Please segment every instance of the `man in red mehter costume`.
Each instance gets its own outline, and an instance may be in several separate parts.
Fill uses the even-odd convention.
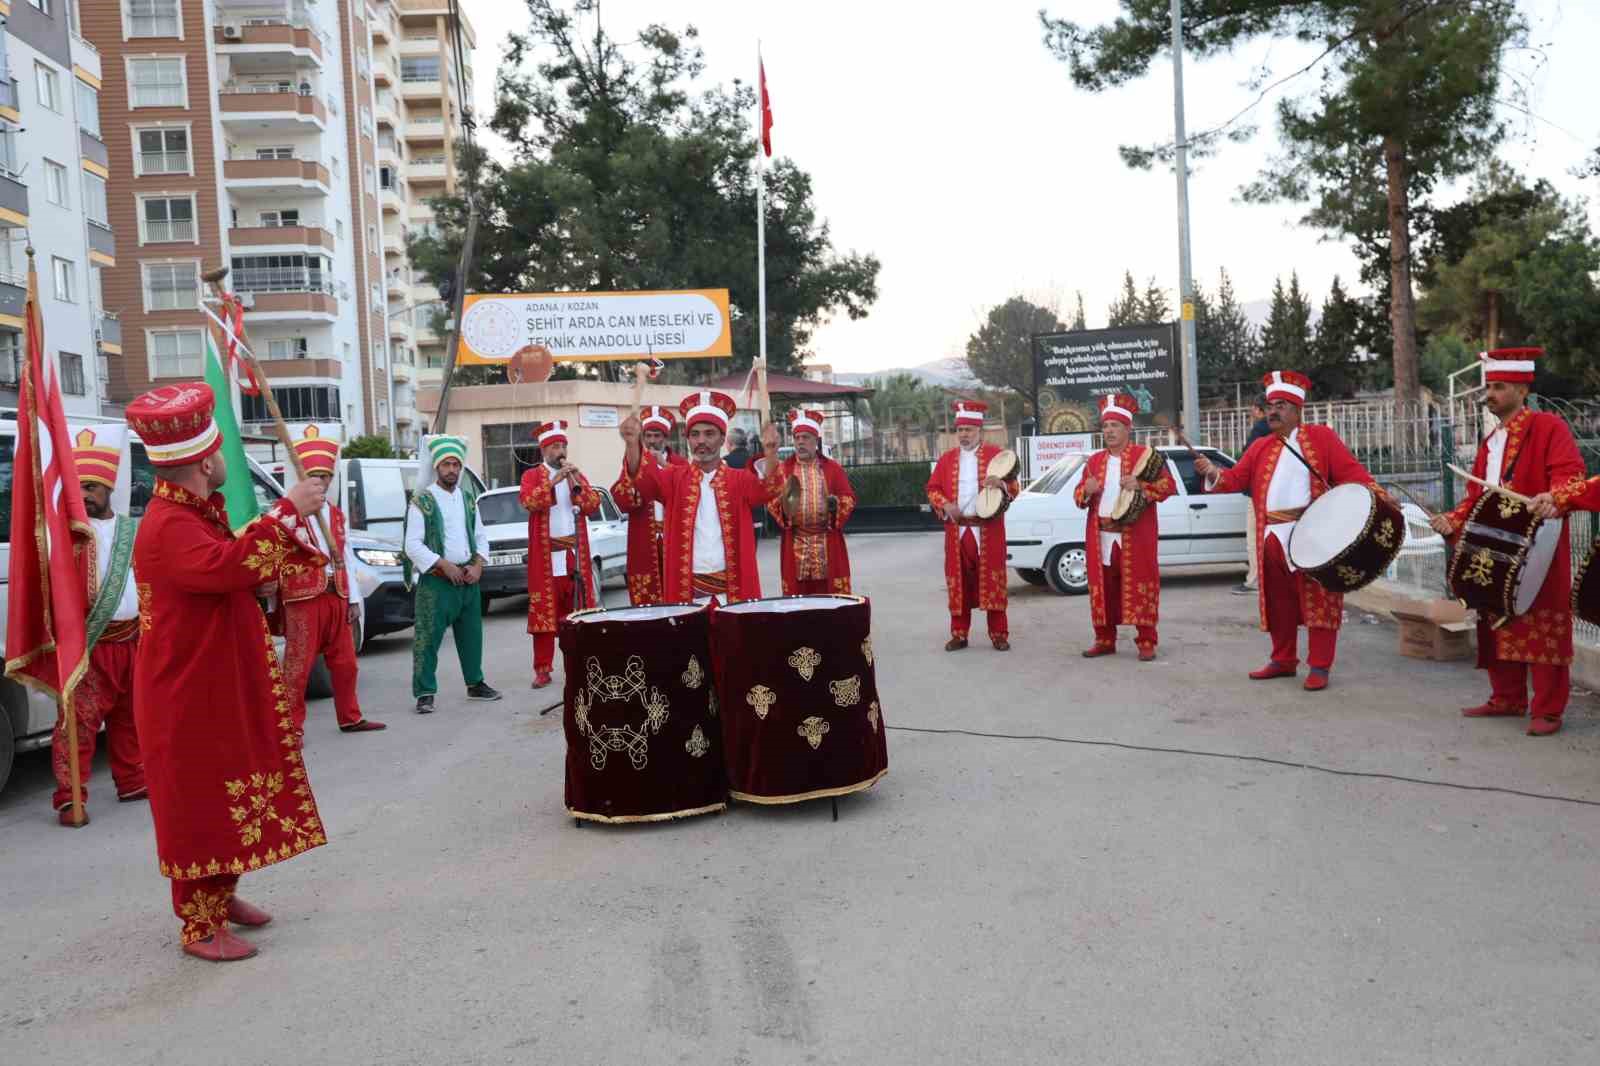
[[[1376,482],[1330,427],[1301,423],[1301,411],[1312,384],[1305,375],[1291,371],[1272,371],[1263,378],[1270,435],[1256,440],[1230,469],[1222,470],[1202,455],[1196,458],[1195,469],[1207,479],[1207,492],[1228,493],[1249,489],[1256,516],[1255,534],[1260,546],[1259,597],[1261,628],[1271,634],[1272,648],[1269,663],[1247,675],[1256,680],[1296,676],[1298,667],[1298,628],[1307,628],[1308,692],[1327,688],[1343,614],[1343,597],[1289,567],[1287,553],[1290,537],[1301,514],[1333,484]]]
[[[786,492],[767,507],[781,529],[781,580],[784,595],[850,594],[851,588],[850,568],[843,529],[855,507],[856,496],[842,465],[821,454],[822,412],[793,410],[788,415],[795,452],[780,468]]]
[[[664,467],[643,465],[640,418],[630,415],[619,428],[625,444],[624,465],[617,485],[643,503],[661,502],[665,508],[664,600],[673,603],[700,600],[727,603],[759,598],[761,594],[750,509],[768,504],[782,491],[783,481],[777,460],[778,431],[770,422],[761,430],[764,455],[761,475],[750,467],[732,469],[722,459],[723,444],[737,404],[721,392],[699,391],[685,398],[681,404],[690,456],[688,464]]]
[[[124,427],[85,428],[76,434],[73,452],[86,511],[94,532],[93,542],[76,548],[80,568],[87,586],[89,610],[86,631],[90,652],[89,666],[73,697],[80,786],[85,801],[97,734],[104,723],[111,771],[119,802],[131,802],[148,798],[133,707],[135,665],[138,649],[139,623],[137,589],[130,570],[137,520],[112,512],[112,497],[127,443]],[[57,785],[52,798],[61,826],[77,827],[72,811],[70,749],[64,715],[59,719],[52,740],[52,763]],[[86,809],[82,825],[89,821]]]
[[[634,605],[648,605],[661,602],[664,549],[664,505],[658,501],[646,503],[619,479],[611,488],[613,500],[621,511],[629,516],[626,571],[630,602]],[[671,408],[652,405],[643,408],[640,414],[642,449],[641,463],[657,469],[686,464],[688,460],[667,448],[667,440],[675,424],[676,418]]]
[[[1532,609],[1496,628],[1489,619],[1479,618],[1477,638],[1477,665],[1488,673],[1492,692],[1487,702],[1461,711],[1468,717],[1530,717],[1526,734],[1540,737],[1558,732],[1570,693],[1570,666],[1573,655],[1573,625],[1571,609],[1571,553],[1569,531],[1553,505],[1557,491],[1565,501],[1580,491],[1586,466],[1567,424],[1559,415],[1529,410],[1526,405],[1541,348],[1512,348],[1485,353],[1485,404],[1501,424],[1477,448],[1472,475],[1526,496],[1548,497],[1535,503],[1535,512],[1562,523],[1559,545]],[[1469,512],[1485,490],[1470,483],[1465,499],[1450,513],[1433,518],[1434,530],[1452,537],[1459,536]]]
[[[989,519],[977,518],[976,505],[981,487],[999,488],[1013,499],[1021,489],[1017,479],[1003,480],[988,473],[989,464],[1001,448],[981,441],[986,403],[959,400],[953,407],[958,445],[941,456],[925,489],[934,512],[945,522],[945,571],[952,636],[945,646],[946,652],[967,648],[974,606],[986,612],[987,631],[995,650],[1009,651],[1008,605],[1004,511]]]
[[[568,425],[563,419],[539,426],[535,433],[543,461],[522,475],[519,500],[529,514],[528,541],[528,631],[533,637],[533,689],[550,685],[559,622],[579,606],[589,609],[600,605],[592,572],[586,519],[600,510],[600,493],[591,487],[578,468],[567,461]]]
[[[235,896],[238,877],[327,842],[301,755],[287,687],[255,589],[276,579],[286,559],[321,568],[328,560],[312,546],[304,517],[322,508],[325,490],[316,479],[302,480],[236,536],[230,528],[219,489],[227,477],[209,386],[199,382],[159,387],[128,404],[125,419],[142,440],[159,476],[133,552],[142,630],[137,668],[134,709],[143,751],[161,875],[171,879],[174,911],[183,923],[183,951],[214,962],[254,956],[256,948],[229,931],[229,924],[266,925],[271,916]]]
[[[1130,474],[1152,449],[1131,442],[1130,432],[1138,401],[1129,394],[1102,396],[1100,411],[1104,449],[1091,455],[1075,492],[1075,502],[1087,512],[1085,538],[1094,644],[1082,653],[1087,658],[1115,654],[1118,625],[1135,625],[1139,660],[1154,660],[1158,637],[1160,581],[1157,504],[1177,491],[1164,458],[1160,458],[1160,475],[1154,482],[1142,482]],[[1113,510],[1122,491],[1141,494],[1149,503],[1132,523],[1112,519]]]
[[[330,561],[322,566],[311,566],[300,557],[285,560],[278,580],[285,641],[284,670],[297,733],[303,738],[307,711],[305,690],[313,666],[320,655],[325,660],[332,682],[337,723],[341,732],[352,733],[384,730],[384,723],[364,718],[359,704],[357,659],[351,629],[362,608],[361,594],[353,579],[354,557],[348,545],[346,519],[343,510],[329,500],[321,510],[334,542],[331,553],[314,519],[305,524],[312,542]],[[313,424],[293,446],[308,479],[319,481],[325,492],[337,471],[339,443],[324,437]],[[344,561],[340,568],[331,564],[334,557]]]

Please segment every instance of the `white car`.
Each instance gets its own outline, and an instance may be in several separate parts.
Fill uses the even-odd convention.
[[[1038,585],[1047,584],[1060,594],[1085,594],[1088,590],[1087,558],[1084,546],[1087,513],[1075,503],[1074,496],[1087,456],[1064,458],[1022,492],[1006,512],[1007,561],[1026,581]],[[1240,493],[1206,494],[1190,453],[1180,446],[1160,446],[1179,492],[1156,505],[1159,525],[1159,564],[1162,569],[1180,565],[1248,564],[1245,528],[1249,497]],[[1202,447],[1198,450],[1219,467],[1232,467],[1233,460],[1214,449]]]
[[[481,579],[485,611],[492,599],[527,594],[527,582],[528,512],[521,507],[519,485],[484,491],[478,498],[479,514],[490,542],[490,557]],[[603,588],[609,579],[626,577],[627,516],[619,512],[607,489],[595,486],[601,497],[600,515],[588,520],[589,548],[597,581]]]

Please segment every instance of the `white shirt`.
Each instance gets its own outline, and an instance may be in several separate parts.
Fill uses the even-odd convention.
[[[1501,485],[1505,452],[1507,441],[1507,432],[1503,423],[1487,439],[1488,452],[1484,480],[1495,487]]]
[[[555,501],[549,513],[549,534],[551,538],[576,536],[576,525],[570,490],[570,479],[564,479],[554,485],[554,493]],[[563,576],[567,574],[567,549],[552,546],[551,551],[552,576]]]
[[[344,566],[347,579],[349,603],[359,603],[363,600],[355,576],[355,560],[347,535],[344,553]],[[312,540],[323,553],[330,556],[330,561],[325,568],[325,573],[329,575],[333,574],[333,567],[328,547],[321,534],[319,523],[314,521],[307,523],[311,531]],[[321,513],[331,532],[332,526],[332,519],[329,505],[325,503]]]
[[[962,448],[959,453],[957,499],[961,515],[966,516],[975,516],[977,498],[979,490],[977,447],[970,449]]]
[[[696,513],[692,554],[692,572],[699,574],[710,574],[726,571],[726,550],[723,539],[723,532],[712,484],[716,468],[711,473],[701,473],[701,490]]]
[[[94,532],[96,548],[96,572],[98,585],[103,587],[106,582],[110,566],[117,518],[90,519]],[[127,621],[138,617],[137,585],[131,572],[123,587],[121,598],[112,617],[112,621]]]
[[[666,449],[662,449],[659,453],[652,453],[660,469],[664,471],[669,469],[668,453]],[[665,521],[665,507],[659,500],[653,504],[656,522],[661,523]]]
[[[442,518],[444,558],[458,566],[471,562],[474,553],[487,559],[489,552],[489,545],[486,531],[481,521],[476,524],[475,544],[469,545],[466,534],[464,497],[458,486],[456,491],[447,491],[436,482],[426,487],[435,499]],[[427,573],[441,558],[426,547],[424,541],[424,519],[414,503],[408,509],[404,550],[419,573]]]
[[[1308,506],[1311,499],[1311,476],[1307,466],[1285,450],[1280,455],[1267,491],[1266,506],[1267,511],[1291,510]],[[1275,536],[1284,550],[1287,562],[1290,535],[1296,523],[1292,521],[1270,524],[1266,535]],[[1297,429],[1287,437],[1287,445],[1304,455],[1300,449]],[[1288,568],[1293,572],[1294,568],[1291,563]]]
[[[1121,471],[1121,460],[1119,456],[1108,454],[1103,485],[1101,491],[1097,514],[1102,517],[1111,517],[1120,491]],[[1100,535],[1100,561],[1103,566],[1109,566],[1112,548],[1120,543],[1120,534],[1101,530]]]

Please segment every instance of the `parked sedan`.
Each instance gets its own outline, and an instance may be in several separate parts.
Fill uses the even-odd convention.
[[[1087,513],[1075,503],[1074,496],[1087,457],[1077,456],[1061,460],[1017,497],[1006,514],[1008,563],[1029,583],[1049,586],[1060,594],[1082,594],[1088,591],[1087,557],[1084,546]],[[1181,565],[1248,564],[1245,520],[1250,501],[1244,494],[1205,494],[1191,454],[1181,446],[1160,447],[1179,492],[1156,505],[1159,525],[1159,563],[1163,570]],[[1212,448],[1200,448],[1201,453],[1220,467],[1232,467],[1233,460]]]
[[[519,504],[520,487],[511,486],[486,491],[478,497],[479,514],[490,542],[490,558],[480,581],[485,612],[493,599],[527,594],[527,511]],[[589,545],[595,574],[602,587],[611,579],[626,577],[627,516],[619,512],[607,489],[596,487],[601,497],[601,511],[588,522]]]

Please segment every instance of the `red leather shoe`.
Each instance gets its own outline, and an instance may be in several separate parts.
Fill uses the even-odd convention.
[[[1526,713],[1526,708],[1520,708],[1505,704],[1492,698],[1481,705],[1462,709],[1461,714],[1466,717],[1472,718],[1489,717],[1523,717]]]
[[[142,786],[130,792],[118,795],[118,801],[124,803],[148,800],[148,787]]]
[[[968,640],[963,637],[952,637],[944,646],[944,651],[951,652],[964,649],[968,647]]]
[[[1097,642],[1090,647],[1082,651],[1081,655],[1085,658],[1093,658],[1116,654],[1116,644],[1106,644]]]
[[[1526,731],[1528,736],[1548,736],[1559,732],[1561,727],[1561,718],[1538,716],[1532,718]]]
[[[272,916],[263,910],[235,896],[230,898],[227,912],[228,920],[240,926],[253,927],[264,926],[272,921]]]
[[[256,955],[258,949],[252,944],[223,929],[212,936],[183,946],[183,953],[208,961],[217,962],[239,961]]]
[[[998,651],[1005,652],[1010,650],[1010,645],[1007,637],[993,637],[991,640],[993,648]]]
[[[535,674],[531,688],[538,689],[543,688],[551,684],[552,678],[550,672],[540,671]]]
[[[1329,676],[1327,671],[1313,668],[1309,672],[1302,687],[1307,691],[1320,691],[1326,689],[1329,683]]]
[[[89,824],[90,818],[86,809],[83,813],[83,819],[81,823],[74,821],[72,805],[70,803],[58,810],[58,821],[61,826],[72,828],[80,828]]]
[[[1156,651],[1154,647],[1140,647],[1138,651],[1138,660],[1142,662],[1149,662],[1156,660]]]
[[[1275,662],[1270,662],[1265,666],[1249,673],[1248,677],[1253,680],[1263,680],[1284,677],[1296,677],[1298,664],[1286,664]]]
[[[386,724],[364,718],[349,725],[341,725],[339,728],[341,732],[350,733],[373,731],[380,731],[386,729]]]

